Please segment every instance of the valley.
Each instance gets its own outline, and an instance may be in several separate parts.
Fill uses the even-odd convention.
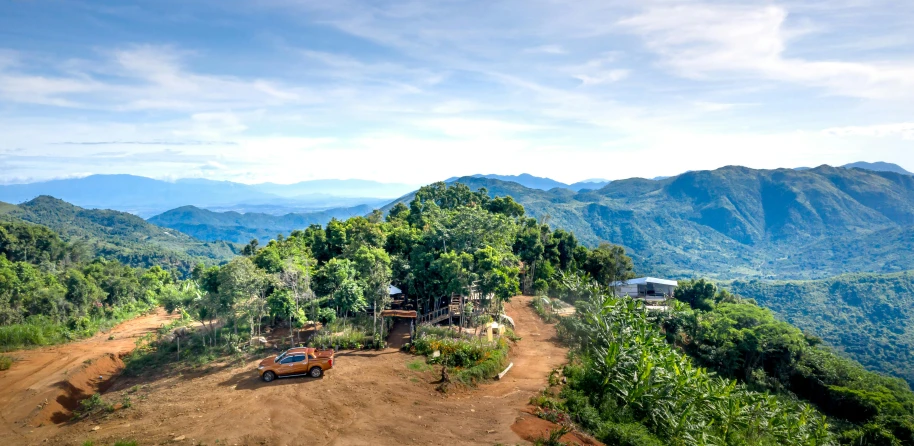
[[[671,316],[667,341],[689,357],[746,388],[736,400],[762,398],[760,391],[798,396],[813,406],[779,406],[772,417],[795,411],[816,411],[805,428],[822,432],[814,418],[820,412],[841,420],[833,434],[846,439],[869,435],[870,422],[907,424],[905,412],[894,407],[881,418],[855,416],[853,407],[914,402],[908,383],[869,372],[859,365],[910,381],[913,363],[910,303],[914,290],[913,267],[914,177],[901,173],[821,166],[813,169],[756,170],[738,167],[692,172],[664,179],[612,181],[595,190],[558,187],[545,190],[478,175],[430,185],[390,202],[377,212],[369,205],[298,214],[220,212],[183,205],[146,220],[125,212],[84,209],[45,195],[18,205],[3,204],[11,272],[30,264],[67,285],[32,303],[28,293],[12,291],[9,312],[14,327],[30,327],[46,305],[58,305],[56,343],[73,336],[74,326],[88,335],[113,312],[157,304],[184,316],[149,316],[129,322],[205,327],[190,334],[183,355],[157,331],[135,345],[147,345],[132,353],[119,337],[138,338],[119,327],[73,345],[121,348],[119,352],[92,358],[74,357],[35,376],[52,387],[27,386],[39,410],[10,414],[29,443],[43,437],[65,445],[93,437],[104,443],[139,436],[158,442],[227,439],[244,443],[283,444],[282,436],[304,434],[284,427],[294,412],[270,410],[281,396],[249,374],[255,359],[238,346],[238,328],[257,340],[259,331],[320,319],[323,329],[306,337],[312,345],[327,339],[353,339],[339,356],[341,365],[321,382],[332,396],[358,390],[370,403],[321,405],[315,421],[329,426],[325,440],[333,445],[357,442],[369,431],[382,432],[382,443],[427,443],[443,437],[455,443],[532,441],[549,435],[556,406],[579,424],[569,438],[586,444],[589,434],[605,440],[621,435],[671,438],[663,423],[643,421],[623,435],[624,417],[596,422],[575,397],[557,393],[536,395],[559,362],[527,364],[524,337],[557,330],[541,322],[531,309],[532,295],[561,297],[568,306],[593,293],[583,284],[596,279],[595,286],[637,273],[680,279],[706,277],[721,285],[700,304]],[[476,381],[452,394],[439,394],[431,368],[419,366],[411,356],[369,340],[371,306],[388,306],[384,284],[396,284],[413,297],[419,314],[434,311],[443,295],[481,287],[496,303],[504,300],[509,316],[537,329],[517,328],[521,340],[508,353],[520,376],[532,379],[522,392],[510,391],[510,408],[479,402],[504,384]],[[400,404],[414,396],[418,414],[432,419],[439,430],[397,430],[383,414],[382,404]],[[4,353],[13,362],[7,377],[20,377],[63,346]],[[92,269],[109,256],[126,265],[118,272],[146,295],[123,293]],[[731,343],[714,345],[726,335],[702,332],[702,319],[715,320],[714,328],[749,318]],[[96,391],[112,410],[64,423]],[[467,401],[480,420],[456,425],[450,415],[465,410]],[[270,435],[239,419],[264,415]],[[739,344],[739,336],[773,336],[763,344]],[[103,313],[89,308],[106,294],[123,296],[97,306],[111,308]],[[196,428],[195,418],[220,429],[222,438]],[[565,371],[573,386],[587,386],[572,368]],[[102,291],[83,292],[79,274]],[[692,415],[702,424],[720,415],[713,412]],[[731,358],[761,354],[758,365]],[[311,385],[294,387],[299,399],[306,399]],[[34,279],[17,272],[17,281],[40,287]],[[573,326],[558,324],[567,345]],[[757,303],[794,326],[775,321]],[[731,351],[726,361],[706,352]],[[585,343],[574,347],[580,354],[591,355]],[[59,241],[39,226],[61,233]],[[753,351],[751,345],[764,345],[773,350]],[[226,388],[247,393],[236,399]],[[897,439],[909,431],[893,427]],[[671,355],[661,348],[651,355]],[[88,326],[80,315],[92,315]],[[525,405],[535,395],[535,408]]]

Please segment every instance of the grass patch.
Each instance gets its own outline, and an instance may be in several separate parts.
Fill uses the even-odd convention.
[[[41,315],[31,316],[22,323],[0,326],[0,351],[8,351],[39,346],[55,345],[90,337],[101,331],[106,331],[122,322],[147,313],[156,307],[141,301],[115,308],[110,317],[72,317],[66,321],[60,321]]]
[[[559,317],[554,312],[552,300],[547,297],[536,297],[531,300],[530,305],[539,316],[547,323],[553,323],[558,321]]]
[[[325,325],[308,340],[307,345],[311,347],[342,349],[359,349],[371,347],[383,347],[381,337],[373,338],[374,327],[372,318],[363,316],[345,319],[337,319]],[[379,320],[378,330],[381,329]]]
[[[14,360],[12,357],[5,355],[0,355],[0,371],[4,371],[10,369]]]
[[[172,329],[183,324],[177,321],[155,333],[147,335],[137,341],[137,348],[124,358],[125,366],[123,373],[127,376],[138,376],[146,372],[190,368],[198,368],[219,361],[230,361],[241,363],[252,353],[260,353],[259,349],[251,348],[241,335],[235,335],[232,327],[221,327],[214,332],[199,328],[180,337],[180,351],[178,340],[170,336]],[[238,333],[249,333],[249,327],[238,326]]]
[[[96,393],[90,397],[79,402],[79,407],[74,412],[74,419],[82,419],[96,414],[108,412],[109,413],[114,411],[114,406],[102,399],[100,394]]]
[[[423,360],[420,359],[407,363],[407,368],[412,371],[421,372],[429,371],[433,368]]]

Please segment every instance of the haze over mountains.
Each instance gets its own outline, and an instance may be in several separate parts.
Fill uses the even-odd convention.
[[[280,234],[287,235],[297,229],[302,229],[312,224],[324,225],[334,218],[343,220],[351,217],[366,215],[376,208],[365,204],[348,208],[335,208],[330,210],[307,213],[292,213],[280,216],[261,213],[216,212],[191,206],[184,206],[150,218],[148,222],[164,227],[172,228],[202,240],[212,241],[221,240],[242,244],[254,239],[266,242]]]
[[[147,218],[171,209],[191,205],[226,211],[255,212],[282,214],[293,212],[310,212],[340,207],[349,207],[359,205],[380,205],[415,188],[411,185],[382,183],[362,180],[316,180],[287,185],[269,183],[250,185],[232,182],[201,179],[182,179],[172,182],[131,175],[92,175],[84,178],[55,180],[26,184],[0,185],[0,201],[11,203],[20,203],[42,195],[52,196],[85,208],[112,209],[131,213]]]

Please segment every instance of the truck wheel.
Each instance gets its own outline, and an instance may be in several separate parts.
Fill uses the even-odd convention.
[[[263,381],[268,382],[269,382],[273,381],[276,377],[275,373],[271,371],[266,371],[262,376]]]
[[[310,376],[314,378],[319,378],[323,375],[323,370],[319,367],[312,367],[310,370]]]

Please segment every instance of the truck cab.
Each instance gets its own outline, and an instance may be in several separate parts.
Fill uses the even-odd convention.
[[[258,373],[264,382],[270,382],[279,377],[306,376],[317,378],[321,377],[325,371],[333,368],[334,350],[318,350],[314,348],[299,347],[287,350],[279,355],[262,360],[258,367]]]

